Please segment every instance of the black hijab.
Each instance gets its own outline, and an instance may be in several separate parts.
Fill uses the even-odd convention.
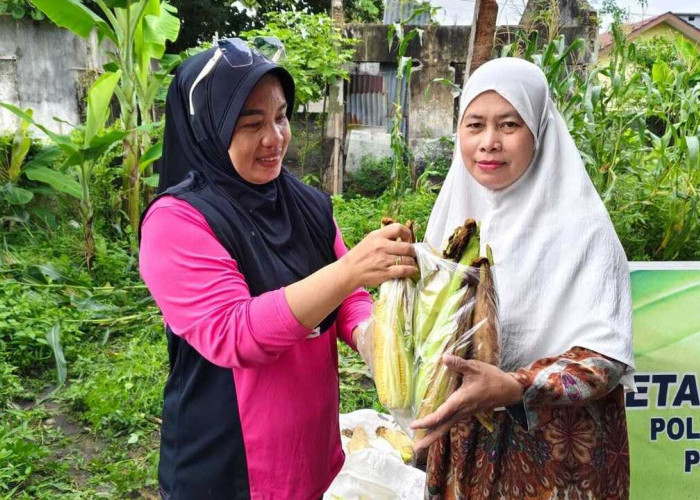
[[[287,102],[287,116],[291,117],[294,101],[294,83],[290,73],[253,51],[252,65],[233,68],[221,58],[214,68],[196,87],[193,94],[194,116],[190,116],[189,93],[192,84],[216,49],[210,49],[187,60],[177,70],[167,95],[163,155],[156,168],[160,175],[158,195],[171,195],[184,200],[201,212],[219,240],[237,262],[253,296],[285,286],[304,278],[335,260],[334,243],[336,231],[332,216],[332,206],[328,196],[302,183],[283,168],[278,178],[264,185],[251,184],[240,177],[229,158],[228,149],[235,126],[249,93],[264,75],[273,74],[280,80]],[[336,311],[321,323],[321,332],[325,331],[336,318]]]

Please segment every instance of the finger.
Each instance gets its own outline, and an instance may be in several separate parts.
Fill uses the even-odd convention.
[[[400,265],[407,266],[417,267],[416,260],[412,257],[408,256],[404,256],[394,255],[392,264],[395,265],[402,266]]]
[[[394,223],[384,227],[380,229],[380,233],[385,237],[392,240],[399,238],[404,242],[412,242],[412,234],[410,230],[403,225],[398,223]]]
[[[479,370],[476,364],[477,362],[473,360],[466,360],[462,358],[455,356],[451,354],[443,354],[442,359],[443,364],[447,367],[452,370],[463,374],[470,373],[474,373]]]
[[[387,270],[387,279],[398,279],[413,276],[418,272],[418,268],[413,266],[405,265],[391,265]]]
[[[393,256],[402,256],[415,257],[415,252],[414,248],[412,244],[403,242],[389,241],[383,247],[384,251]]]
[[[429,447],[435,441],[445,434],[457,423],[458,419],[456,416],[455,418],[451,419],[443,424],[432,430],[414,444],[414,450],[418,452]]]
[[[410,429],[421,429],[434,428],[451,419],[457,414],[464,403],[459,390],[450,396],[436,411],[422,418],[415,421],[410,424]]]

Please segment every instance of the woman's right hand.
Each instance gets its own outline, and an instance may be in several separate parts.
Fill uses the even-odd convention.
[[[342,265],[346,279],[353,284],[353,289],[361,287],[374,287],[390,279],[408,277],[418,272],[415,260],[415,253],[411,243],[412,235],[408,228],[398,223],[393,223],[370,233],[338,261]]]

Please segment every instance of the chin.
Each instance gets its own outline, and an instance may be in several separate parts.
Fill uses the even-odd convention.
[[[278,167],[273,169],[271,168],[267,168],[261,171],[256,172],[253,178],[249,182],[259,185],[266,184],[273,181],[279,177],[281,170],[281,165]]]
[[[506,187],[507,183],[500,179],[496,176],[491,175],[487,175],[481,172],[478,172],[477,175],[471,175],[477,183],[486,188],[492,190],[497,190]]]

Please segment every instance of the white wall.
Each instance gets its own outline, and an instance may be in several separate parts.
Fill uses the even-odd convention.
[[[39,22],[26,18],[15,20],[8,16],[0,16],[0,100],[23,108],[33,108],[35,120],[53,131],[64,133],[70,130],[71,126],[54,121],[54,116],[76,125],[81,122],[79,107],[81,98],[78,94],[79,82],[85,72],[96,67],[98,60],[95,37],[86,41],[46,20]],[[9,111],[2,109],[0,113],[0,133],[13,132],[19,122]]]

